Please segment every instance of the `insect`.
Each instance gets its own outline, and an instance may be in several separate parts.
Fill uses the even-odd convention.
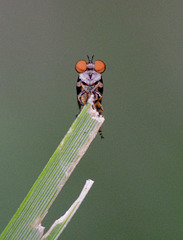
[[[81,60],[77,62],[75,67],[77,72],[79,73],[77,82],[76,87],[78,103],[80,110],[82,110],[82,109],[87,102],[91,95],[93,94],[94,98],[94,101],[93,108],[98,111],[99,114],[102,114],[103,110],[102,103],[101,105],[103,93],[103,83],[102,76],[101,74],[105,71],[106,67],[105,63],[100,60],[96,60],[94,63],[93,60],[94,56],[90,59],[88,55],[87,54],[88,62],[84,61],[86,60]],[[104,138],[102,134],[101,129],[99,129],[99,133],[102,139],[103,138]]]

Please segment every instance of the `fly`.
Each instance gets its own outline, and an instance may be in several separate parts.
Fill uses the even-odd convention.
[[[82,110],[82,109],[87,102],[91,95],[93,94],[94,98],[94,102],[93,106],[95,110],[97,110],[99,114],[102,114],[103,110],[102,103],[101,105],[103,94],[103,83],[102,76],[101,74],[105,71],[106,67],[105,63],[100,60],[96,60],[94,63],[93,60],[94,56],[90,59],[88,55],[87,54],[88,59],[88,63],[84,60],[79,60],[76,64],[76,71],[79,73],[77,82],[76,87],[78,103],[80,110]],[[103,138],[104,138],[102,134],[101,129],[99,129],[99,133],[102,139]]]

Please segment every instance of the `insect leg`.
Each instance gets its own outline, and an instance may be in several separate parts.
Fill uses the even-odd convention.
[[[95,105],[100,115],[102,114],[103,110],[102,104],[98,101],[95,103]]]
[[[103,136],[101,128],[100,127],[99,131],[98,131],[101,138],[102,139],[104,139],[104,136]]]
[[[81,105],[81,107],[82,109],[87,102],[88,98],[88,94],[84,91],[82,91],[78,96],[78,101]]]

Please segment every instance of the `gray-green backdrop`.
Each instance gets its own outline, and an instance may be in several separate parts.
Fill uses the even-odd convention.
[[[101,59],[106,63],[107,69],[103,76],[104,81],[103,114],[106,120],[102,128],[105,138],[102,142],[97,136],[52,207],[43,222],[47,229],[55,219],[61,216],[69,207],[78,195],[86,179],[90,178],[95,181],[91,191],[63,234],[62,239],[87,240],[101,239],[110,240],[178,240],[183,238],[183,142],[182,132],[183,128],[183,25],[183,1],[157,0],[151,1],[99,0],[86,1],[70,0],[41,0],[37,1],[13,0],[0,0],[0,7],[0,232],[5,227],[28,192],[78,113],[75,88],[76,80],[75,63],[81,59],[86,59],[86,55],[95,55],[95,59]]]

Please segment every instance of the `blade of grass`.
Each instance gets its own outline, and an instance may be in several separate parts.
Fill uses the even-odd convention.
[[[92,101],[90,98],[89,102],[83,109],[63,139],[33,186],[28,194],[11,220],[1,235],[0,239],[6,240],[13,239],[13,240],[28,239],[40,239],[43,234],[44,229],[41,225],[41,223],[48,211],[50,207],[72,172],[96,135],[104,120],[103,116],[99,116],[97,112],[92,109]]]
[[[83,189],[79,196],[69,209],[63,216],[56,220],[49,230],[48,231],[41,239],[42,240],[47,240],[58,239],[58,238],[65,228],[77,210],[87,194],[91,187],[94,182],[91,180],[87,180]]]

